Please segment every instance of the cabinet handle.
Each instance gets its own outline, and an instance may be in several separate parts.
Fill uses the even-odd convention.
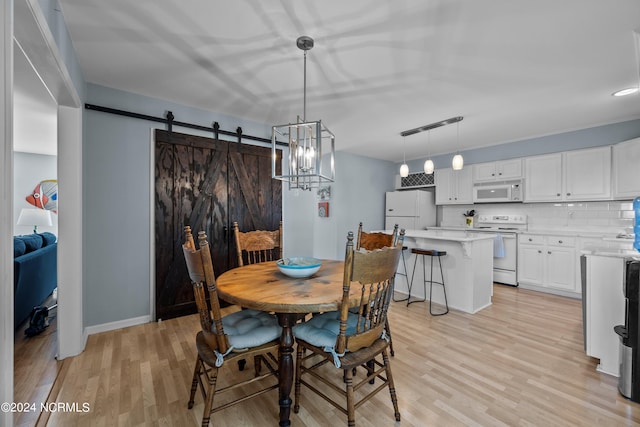
[[[532,238],[530,238],[527,240],[531,242],[532,240]]]
[[[551,254],[553,252],[549,251],[548,250],[548,254]]]
[[[492,173],[492,176],[495,176],[495,173]]]
[[[502,175],[502,173],[499,173],[499,175]]]
[[[562,195],[559,193],[557,193],[558,198],[560,196]]]
[[[564,242],[561,240],[559,240],[558,243],[561,244]]]
[[[567,196],[570,196],[571,194],[572,193],[567,193]]]
[[[540,250],[538,250],[538,253],[542,253],[542,251]]]

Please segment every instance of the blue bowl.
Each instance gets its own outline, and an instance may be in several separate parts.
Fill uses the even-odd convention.
[[[293,257],[276,260],[276,264],[279,270],[284,274],[290,277],[297,278],[304,278],[309,277],[316,273],[320,268],[322,264],[321,260],[315,258],[305,257]]]

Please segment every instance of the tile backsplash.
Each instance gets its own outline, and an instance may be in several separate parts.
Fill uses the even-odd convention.
[[[471,209],[475,210],[477,215],[493,215],[497,214],[518,215],[527,215],[528,225],[528,230],[565,228],[616,233],[633,233],[634,212],[631,201],[604,201],[600,202],[552,203],[513,203],[491,204],[457,205],[438,206],[439,226],[465,226],[465,221],[463,213]]]

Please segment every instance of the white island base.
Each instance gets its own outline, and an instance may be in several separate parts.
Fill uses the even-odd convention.
[[[404,246],[409,247],[404,252],[408,280],[402,274],[398,274],[395,281],[396,299],[408,296],[408,282],[412,280],[411,299],[425,299],[429,300],[429,283],[426,287],[426,297],[421,255],[418,255],[418,262],[415,268],[415,275],[412,279],[416,255],[411,253],[411,248],[434,249],[448,252],[441,259],[449,308],[469,313],[475,313],[491,305],[493,285],[493,237],[486,234],[462,231],[440,230],[405,230]],[[444,305],[444,298],[441,285],[433,284],[433,303]],[[434,281],[441,281],[437,257],[434,257]],[[430,256],[424,256],[427,280],[430,276]],[[401,259],[398,273],[404,273],[404,267]]]

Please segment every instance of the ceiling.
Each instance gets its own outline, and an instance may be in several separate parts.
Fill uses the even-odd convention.
[[[610,95],[617,90],[639,84],[640,2],[636,0],[544,0],[521,2],[505,0],[398,0],[394,1],[352,0],[295,1],[291,0],[137,0],[59,0],[84,76],[88,82],[155,97],[263,123],[276,124],[293,123],[303,110],[303,52],[296,47],[296,39],[303,34],[315,38],[315,47],[307,54],[307,120],[321,120],[336,136],[336,150],[401,162],[405,145],[407,159],[464,150],[640,118],[640,94],[617,99]],[[399,132],[456,116],[464,116],[463,122],[431,131],[428,145],[426,131],[403,139]],[[221,122],[222,129],[234,129],[238,124]]]

